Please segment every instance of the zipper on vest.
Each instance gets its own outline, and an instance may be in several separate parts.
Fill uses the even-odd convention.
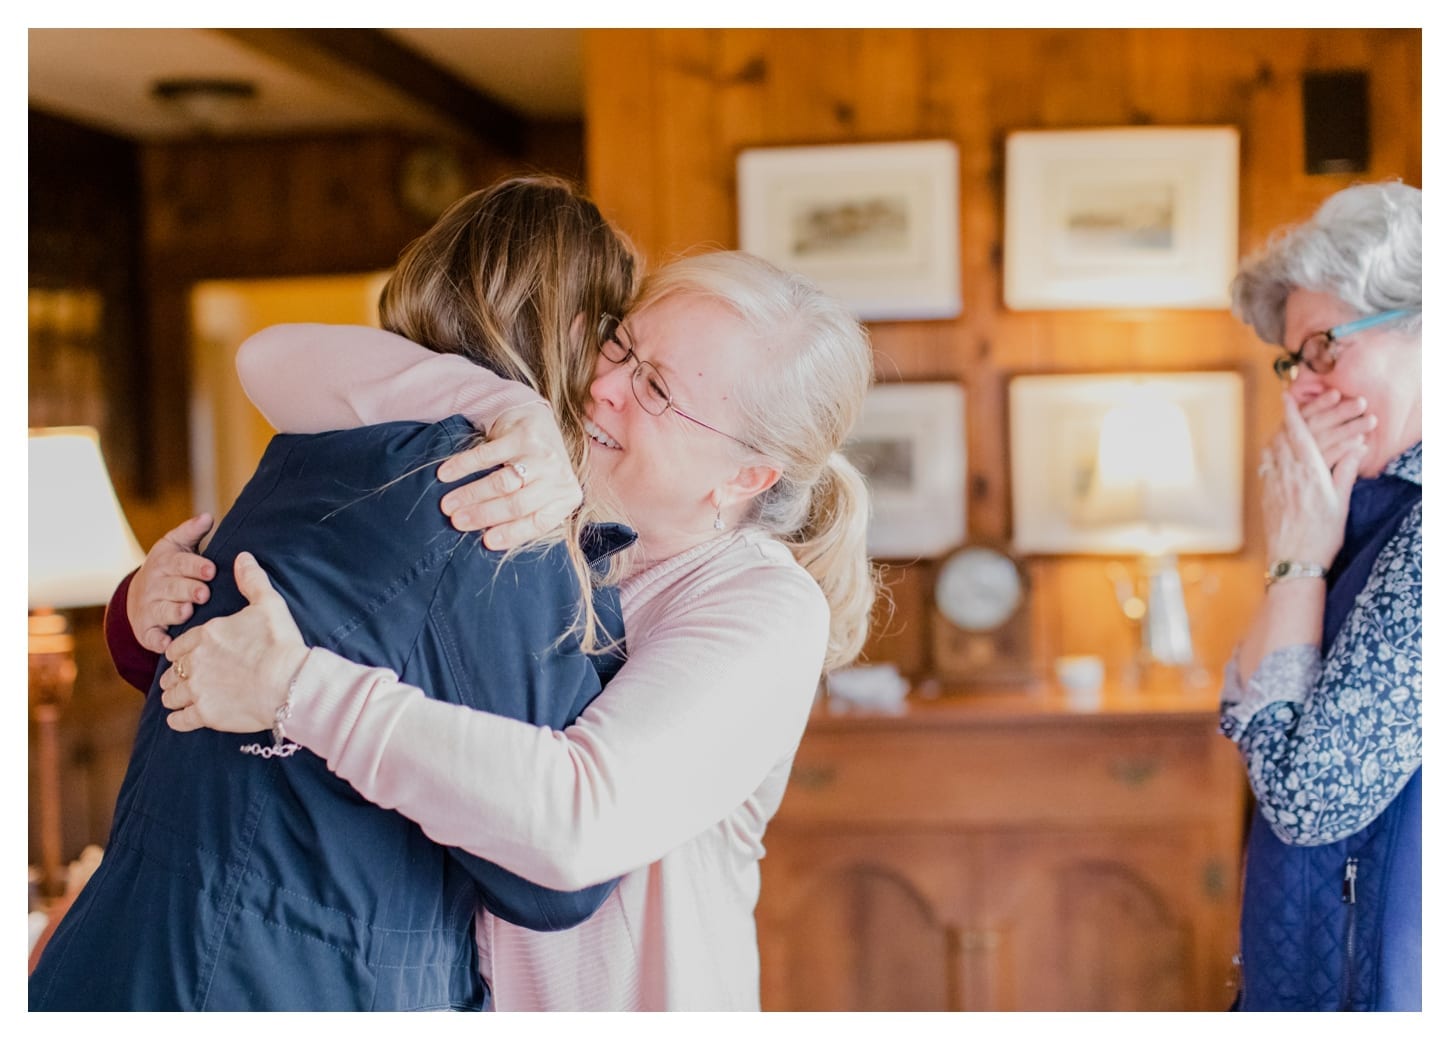
[[[1347,912],[1345,938],[1345,963],[1343,975],[1343,985],[1340,1010],[1349,1010],[1354,993],[1356,940],[1358,857],[1349,857],[1346,861],[1343,875],[1341,901],[1348,906]]]

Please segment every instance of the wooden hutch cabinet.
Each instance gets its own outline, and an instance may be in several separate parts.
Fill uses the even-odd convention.
[[[1059,694],[987,693],[912,700],[902,716],[816,713],[802,742],[782,808],[768,830],[758,914],[764,1007],[768,1010],[1223,1010],[1231,1003],[1246,789],[1236,752],[1217,731],[1215,693],[1145,694],[1108,691],[1101,708],[1074,711]]]

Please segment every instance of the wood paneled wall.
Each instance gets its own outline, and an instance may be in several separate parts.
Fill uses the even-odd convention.
[[[368,272],[391,268],[403,246],[429,227],[432,219],[407,210],[400,195],[400,174],[410,150],[428,143],[397,134],[344,134],[268,140],[186,141],[148,145],[142,151],[143,261],[147,282],[147,350],[154,362],[149,397],[152,402],[186,401],[190,390],[188,338],[191,334],[190,291],[198,280],[226,278],[262,278]],[[191,483],[185,408],[154,408],[150,435],[159,492],[174,491]],[[522,170],[527,166],[478,148],[458,148],[467,192]],[[546,141],[546,160],[565,163],[563,167],[530,159],[527,168],[541,165],[577,179],[583,175],[576,162],[570,163],[556,138]]]
[[[1107,30],[595,30],[586,35],[587,158],[594,197],[656,263],[704,243],[736,246],[735,160],[741,148],[939,138],[955,140],[961,153],[961,247],[965,312],[953,321],[878,323],[870,328],[882,378],[961,380],[969,394],[969,537],[1005,541],[1010,532],[1004,383],[1008,373],[1213,368],[1241,369],[1247,375],[1247,443],[1252,457],[1278,421],[1280,407],[1267,348],[1225,311],[1009,312],[1002,303],[1004,144],[1008,131],[1134,125],[1234,125],[1241,131],[1240,246],[1245,253],[1261,245],[1272,229],[1307,217],[1323,198],[1354,181],[1395,177],[1421,184],[1421,35],[1418,29],[1332,30],[1111,29]],[[1127,663],[1134,643],[1097,557],[1031,560],[1034,619],[1044,661],[1059,653],[1102,653],[1113,666]],[[1367,69],[1370,79],[1371,168],[1367,174],[1310,176],[1303,172],[1300,78],[1307,70]],[[1185,560],[1196,640],[1206,665],[1217,673],[1261,591],[1262,557],[1255,479],[1247,473],[1246,545],[1239,555]],[[890,569],[897,613],[878,627],[867,654],[919,675],[928,668],[929,563]]]

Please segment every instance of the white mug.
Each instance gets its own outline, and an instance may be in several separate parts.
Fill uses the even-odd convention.
[[[1093,655],[1069,655],[1056,658],[1056,672],[1058,681],[1074,704],[1093,706],[1100,702],[1105,672],[1103,658]]]

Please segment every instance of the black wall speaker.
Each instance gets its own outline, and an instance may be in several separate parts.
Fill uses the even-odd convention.
[[[1367,171],[1369,164],[1368,77],[1364,71],[1338,71],[1306,74],[1302,81],[1303,130],[1306,174],[1355,173]]]

